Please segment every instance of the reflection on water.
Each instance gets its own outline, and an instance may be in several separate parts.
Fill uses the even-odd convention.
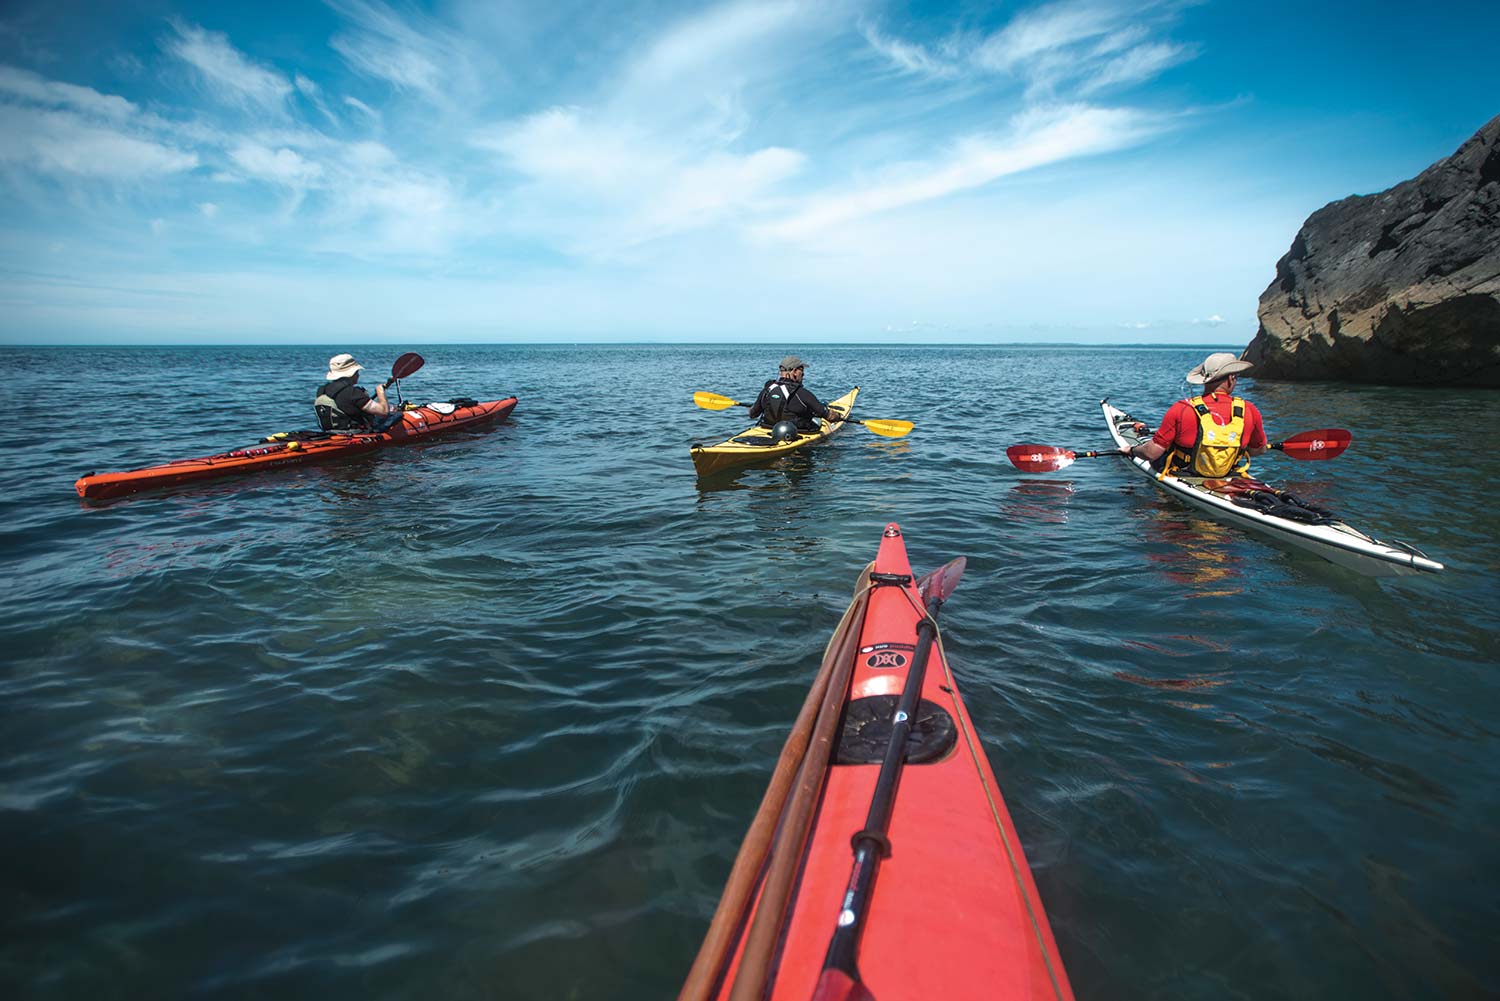
[[[1001,507],[1003,513],[1013,520],[1058,524],[1065,524],[1068,519],[1067,506],[1075,491],[1072,481],[1023,480],[1013,486]]]
[[[1153,545],[1145,557],[1159,569],[1163,578],[1177,588],[1175,595],[1185,598],[1217,597],[1241,593],[1243,586],[1238,580],[1244,573],[1244,560],[1234,545],[1241,534],[1231,527],[1209,520],[1164,511],[1144,520],[1144,535]]]
[[[904,437],[900,439],[876,438],[864,442],[863,447],[885,453],[889,455],[903,455],[912,451],[912,444],[909,437]],[[847,429],[839,433],[846,436],[863,430],[859,429],[852,431]]]
[[[1155,679],[1125,672],[1115,672],[1113,676],[1117,679],[1148,687],[1177,690],[1217,687],[1228,683],[1220,676],[1228,672],[1219,672],[1213,675],[1194,675],[1182,678],[1169,678]]]
[[[744,464],[709,475],[696,477],[701,501],[706,494],[728,490],[763,489],[794,490],[817,467],[819,450],[828,446],[827,441],[779,456],[753,459]]]

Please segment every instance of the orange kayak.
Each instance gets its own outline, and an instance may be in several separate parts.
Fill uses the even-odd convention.
[[[936,612],[962,572],[963,560],[914,580],[899,525],[884,530],[876,559],[861,577],[853,602],[830,643],[822,667],[745,842],[680,1001],[775,999],[790,1001],[861,999],[1072,999],[1072,992],[1032,876],[995,778],[936,635]],[[904,742],[890,735],[909,726]]]
[[[409,443],[430,435],[505,417],[517,405],[517,398],[480,402],[471,406],[427,405],[404,410],[401,421],[383,433],[358,432],[350,433],[299,432],[273,436],[255,445],[211,456],[178,460],[137,470],[86,474],[74,483],[79,496],[86,499],[108,499],[147,490],[176,486],[210,479],[356,455],[390,445]]]

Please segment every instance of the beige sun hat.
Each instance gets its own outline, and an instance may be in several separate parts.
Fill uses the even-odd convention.
[[[1186,382],[1197,384],[1209,384],[1227,376],[1245,371],[1253,367],[1252,362],[1241,360],[1237,355],[1227,352],[1212,353],[1198,366],[1187,373]]]
[[[783,370],[794,370],[798,368],[806,368],[805,362],[796,355],[788,355],[781,360],[779,368]]]
[[[336,355],[329,359],[329,369],[326,375],[326,379],[333,380],[349,377],[362,370],[363,366],[356,362],[352,355],[346,353]]]

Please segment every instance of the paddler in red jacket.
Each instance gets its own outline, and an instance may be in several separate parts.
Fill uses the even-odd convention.
[[[1119,450],[1124,454],[1147,459],[1167,474],[1218,479],[1248,474],[1249,458],[1262,454],[1269,448],[1261,416],[1254,404],[1234,395],[1238,375],[1253,365],[1227,352],[1210,354],[1203,363],[1186,374],[1187,382],[1204,384],[1203,394],[1176,402],[1167,412],[1150,441]],[[1163,454],[1166,462],[1157,465]]]

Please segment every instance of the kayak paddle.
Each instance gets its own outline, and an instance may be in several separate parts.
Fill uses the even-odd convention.
[[[1021,444],[1007,448],[1007,456],[1011,463],[1023,471],[1036,472],[1056,471],[1067,467],[1080,458],[1107,457],[1124,457],[1119,450],[1078,451],[1047,445]],[[1352,441],[1351,432],[1341,429],[1321,429],[1297,434],[1283,441],[1269,445],[1270,449],[1281,451],[1289,457],[1300,460],[1321,461],[1334,458],[1348,448]]]
[[[897,438],[905,436],[914,428],[914,424],[908,421],[889,419],[871,419],[863,420],[845,416],[842,421],[863,426],[872,432],[883,437]],[[748,407],[752,405],[733,400],[729,397],[705,391],[694,392],[694,403],[701,408],[716,411],[734,407]]]
[[[1297,434],[1281,442],[1270,444],[1270,448],[1282,452],[1292,458],[1304,460],[1320,461],[1334,458],[1348,448],[1352,441],[1352,433],[1343,429],[1321,429]]]
[[[925,603],[925,616],[917,623],[917,642],[908,674],[892,720],[890,736],[863,829],[853,835],[854,862],[843,902],[814,994],[814,1001],[872,1001],[872,995],[862,981],[857,966],[858,947],[871,900],[874,881],[881,859],[892,853],[888,833],[895,795],[906,757],[906,744],[917,708],[925,672],[937,632],[935,618],[941,605],[953,593],[965,569],[967,559],[960,557],[918,580],[918,589]]]
[[[398,398],[398,409],[404,409],[404,403],[401,399],[400,380],[413,374],[425,365],[425,360],[418,354],[414,352],[407,352],[398,357],[393,364],[391,377],[383,384],[388,389],[394,382],[396,386]]]
[[[1088,458],[1104,456],[1124,457],[1116,450],[1079,452],[1054,446],[1029,444],[1013,445],[1007,449],[1007,456],[1011,463],[1021,470],[1031,472],[1043,472],[1059,470],[1071,465],[1078,458]]]

